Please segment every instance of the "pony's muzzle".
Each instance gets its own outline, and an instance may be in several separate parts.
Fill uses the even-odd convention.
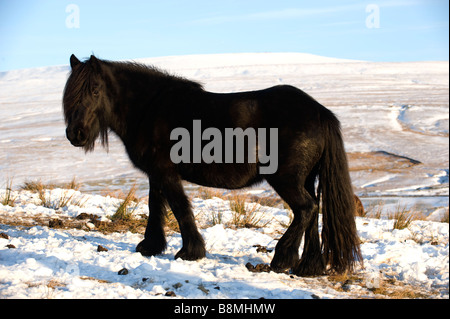
[[[75,128],[67,127],[66,131],[66,135],[67,139],[71,142],[71,144],[77,147],[81,147],[85,145],[87,141],[87,137],[83,129],[79,127]]]

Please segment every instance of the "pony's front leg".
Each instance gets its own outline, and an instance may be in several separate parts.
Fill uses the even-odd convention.
[[[145,256],[152,256],[160,254],[166,249],[166,242],[164,229],[166,209],[166,201],[158,184],[150,181],[149,202],[149,216],[144,238],[136,247],[136,251]]]
[[[185,193],[180,179],[174,177],[170,178],[166,176],[163,189],[163,192],[176,219],[179,225],[183,243],[182,249],[175,255],[175,259],[180,258],[184,260],[197,260],[205,257],[206,253],[205,244],[196,226],[194,217],[189,200]]]

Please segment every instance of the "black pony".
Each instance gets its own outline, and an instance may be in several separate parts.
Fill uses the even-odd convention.
[[[302,276],[322,275],[328,270],[339,273],[351,270],[362,260],[354,217],[354,198],[339,123],[334,114],[302,91],[292,86],[277,86],[259,91],[224,94],[206,92],[199,83],[168,74],[155,68],[134,63],[103,61],[93,56],[82,63],[73,54],[69,59],[72,70],[65,87],[63,103],[67,137],[73,145],[89,151],[94,149],[95,141],[99,136],[104,147],[108,145],[108,132],[112,131],[120,137],[133,164],[148,175],[150,184],[149,199],[149,217],[144,239],[135,250],[146,256],[161,254],[166,248],[164,229],[166,205],[170,206],[179,224],[183,245],[175,257],[187,260],[195,260],[205,257],[205,244],[197,229],[191,207],[182,185],[183,180],[206,186],[233,189],[248,187],[265,179],[291,208],[294,216],[291,224],[276,246],[271,268],[276,271],[292,268],[295,274]],[[173,130],[179,127],[192,134],[194,120],[200,120],[203,128],[217,128],[222,134],[228,128],[277,129],[278,167],[273,174],[260,174],[261,162],[213,162],[175,163],[170,156],[171,148],[178,142],[170,137]],[[318,229],[319,202],[322,203],[323,226],[321,241]],[[305,236],[304,250],[300,260],[298,252],[303,233]],[[318,178],[317,190],[315,183]]]

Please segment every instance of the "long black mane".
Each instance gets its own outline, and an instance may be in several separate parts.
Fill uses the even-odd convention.
[[[92,89],[95,85],[95,75],[94,68],[90,60],[86,60],[84,63],[80,63],[75,67],[73,67],[65,86],[63,97],[63,106],[65,122],[67,126],[70,120],[79,112],[79,108],[82,107],[81,102],[87,96],[91,95]],[[108,133],[109,129],[107,121],[104,117],[105,113],[102,112],[98,114],[99,116],[100,129],[99,131],[101,142],[104,147],[108,148]],[[88,142],[84,148],[86,152],[93,151],[95,144],[95,139]]]
[[[166,90],[172,90],[175,88],[186,88],[194,90],[203,90],[203,86],[199,83],[168,72],[157,67],[136,62],[125,61],[121,62],[102,60],[102,65],[109,67],[100,69],[97,63],[91,59],[87,59],[72,69],[64,89],[63,99],[65,122],[67,126],[70,117],[78,108],[83,97],[91,94],[92,87],[96,85],[96,78],[99,72],[103,73],[102,78],[106,80],[106,83],[111,91],[119,92],[123,90],[123,84],[120,82],[121,78],[126,79],[135,79],[135,82],[145,83],[148,89],[146,94],[155,97]],[[102,146],[108,149],[108,135],[110,128],[108,124],[108,119],[104,117],[108,113],[106,109],[101,113],[99,113],[100,121],[100,138]],[[89,143],[85,148],[86,152],[94,150],[95,143]]]

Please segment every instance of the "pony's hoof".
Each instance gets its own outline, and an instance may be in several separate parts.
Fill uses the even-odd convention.
[[[157,255],[162,254],[166,247],[166,244],[164,243],[158,245],[152,244],[147,240],[144,239],[144,240],[139,243],[136,247],[136,252],[140,253],[144,256],[148,256],[148,257]]]
[[[286,266],[274,265],[272,262],[270,265],[270,270],[276,273],[288,273],[291,268],[292,267]]]
[[[201,259],[205,257],[206,255],[206,251],[204,247],[199,248],[189,251],[183,247],[175,256],[175,260],[179,258],[183,260],[193,261]]]
[[[280,273],[285,272],[290,269],[297,265],[299,259],[298,254],[293,253],[291,254],[285,254],[282,258],[281,256],[280,258],[281,254],[275,254],[275,255],[270,265],[271,269],[275,272]]]
[[[293,268],[293,273],[298,276],[303,277],[312,277],[321,276],[325,274],[326,270],[326,266],[324,261],[322,257],[318,256],[314,258],[304,259],[300,260],[298,264]]]

